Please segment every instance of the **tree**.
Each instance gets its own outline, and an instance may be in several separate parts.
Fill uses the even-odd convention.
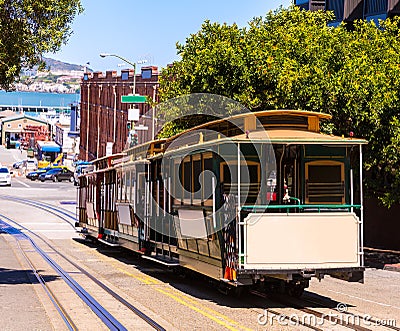
[[[22,67],[31,68],[35,65],[44,64],[41,60],[42,54],[46,52],[54,52],[67,42],[68,38],[71,34],[71,24],[75,16],[83,11],[80,0],[0,0],[0,84],[1,88],[8,90],[17,79]]]
[[[206,21],[199,32],[188,37],[185,44],[177,44],[178,53],[182,58],[163,71],[160,83],[161,100],[188,93],[215,93],[237,100],[253,111],[268,109],[300,109],[324,112],[333,115],[332,123],[324,126],[325,130],[335,134],[348,136],[350,132],[369,141],[365,151],[364,165],[368,172],[367,184],[370,193],[379,197],[387,206],[400,201],[400,105],[399,101],[400,95],[400,19],[382,21],[378,27],[374,22],[358,21],[349,30],[344,23],[334,28],[327,24],[333,17],[333,13],[305,11],[293,6],[287,9],[281,8],[274,12],[270,12],[263,18],[254,18],[245,29]]]
[[[239,51],[244,47],[244,31],[235,24],[231,26],[226,24],[210,23],[210,21],[204,21],[201,31],[188,37],[185,45],[177,43],[178,54],[182,57],[181,61],[174,62],[172,66],[163,70],[163,77],[161,87],[161,96],[166,100],[183,94],[208,91],[206,92],[229,96],[235,95],[239,92],[243,66],[244,64],[243,53]]]

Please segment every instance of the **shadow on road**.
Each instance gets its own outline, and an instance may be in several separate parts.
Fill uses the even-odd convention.
[[[33,271],[31,270],[19,270],[0,268],[0,284],[4,285],[5,284],[13,285],[26,284],[35,284],[39,283]],[[45,282],[49,282],[58,279],[58,276],[42,276],[42,278]],[[40,274],[40,270],[36,271]]]

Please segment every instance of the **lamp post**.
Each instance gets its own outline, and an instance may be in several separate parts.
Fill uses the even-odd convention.
[[[105,57],[114,57],[118,58],[123,61],[133,66],[134,70],[134,74],[133,89],[133,95],[136,95],[136,63],[134,62],[132,62],[116,54],[102,53],[101,52],[100,57],[104,58]]]
[[[128,111],[128,140],[131,147],[137,144],[137,136],[135,128],[135,123],[139,118],[139,108],[129,108]],[[139,95],[136,97],[136,63],[128,60],[116,54],[100,53],[100,57],[104,58],[105,57],[115,57],[133,66],[134,70],[133,90],[133,94],[132,98],[139,98],[143,98],[143,100],[135,100],[134,102],[144,103],[145,97]],[[126,102],[123,98],[127,96],[123,96],[121,99],[122,102]]]

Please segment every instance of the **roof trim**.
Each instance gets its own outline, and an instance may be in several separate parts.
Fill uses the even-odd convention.
[[[24,114],[25,115],[20,115],[4,118],[0,120],[3,122],[8,122],[17,120],[22,119],[28,119],[33,121],[42,123],[47,125],[48,123],[46,121],[30,116],[28,116]]]

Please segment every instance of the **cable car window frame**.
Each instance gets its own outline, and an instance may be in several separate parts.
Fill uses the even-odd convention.
[[[261,166],[260,162],[249,160],[241,160],[240,165],[241,167],[246,166],[246,167],[251,166],[257,166],[257,185],[258,183],[257,194],[256,202],[257,204],[257,199],[260,195],[261,185]],[[232,160],[230,161],[226,161],[220,162],[220,183],[224,185],[223,180],[225,176],[224,171],[224,166],[227,165],[229,170],[229,165],[237,168],[238,162],[237,160]],[[241,177],[241,195],[246,194],[246,192],[248,197],[251,190],[250,184],[247,189],[243,189],[243,177]],[[226,194],[230,191],[237,197],[237,187],[232,189],[227,191],[222,186],[222,188]],[[231,178],[231,185],[234,177],[230,174]],[[236,182],[237,182],[237,172],[236,174]],[[241,169],[241,173],[243,176],[243,172]],[[250,178],[250,170],[249,172],[249,180]],[[233,183],[236,185],[237,183]]]
[[[345,192],[345,173],[344,162],[340,161],[328,160],[316,160],[312,161],[305,162],[305,180],[304,184],[305,194],[305,204],[345,204],[346,195]],[[309,166],[340,166],[340,174],[341,178],[340,180],[340,185],[342,185],[341,201],[311,201],[308,192],[309,186],[308,188],[309,182]],[[330,182],[324,184],[339,184],[338,182]],[[336,197],[337,195],[331,195]],[[325,183],[320,183],[323,184]]]

